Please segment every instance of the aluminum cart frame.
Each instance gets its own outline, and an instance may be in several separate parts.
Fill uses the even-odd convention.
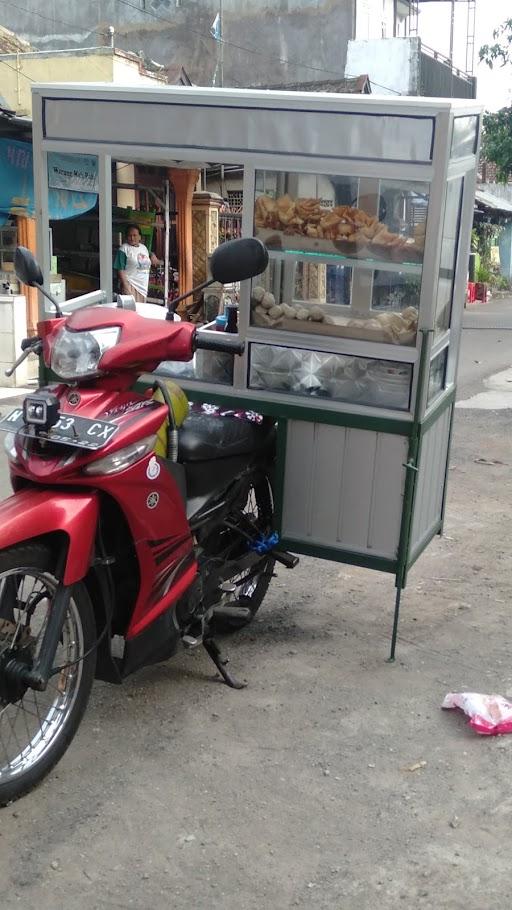
[[[75,84],[33,86],[33,132],[40,256],[46,281],[49,274],[47,152],[94,154],[99,158],[100,267],[102,289],[112,294],[111,162],[115,160],[174,166],[203,167],[208,163],[243,165],[243,236],[261,235],[270,248],[274,298],[278,309],[296,293],[296,275],[342,275],[351,298],[333,309],[343,327],[313,328],[312,321],[288,323],[281,316],[275,326],[256,321],[249,281],[241,289],[239,332],[246,340],[246,353],[234,366],[227,382],[199,369],[181,382],[192,399],[251,409],[278,418],[277,514],[284,546],[292,551],[393,573],[397,590],[392,648],[394,654],[400,598],[410,567],[443,525],[447,473],[479,147],[481,107],[473,102],[439,99],[316,94],[180,87],[142,88]],[[415,297],[407,343],[379,336],[385,318],[377,300],[378,282],[385,284],[393,281],[386,306],[412,281]],[[346,218],[361,221],[351,237],[315,240],[315,230],[337,211],[346,232]],[[336,393],[339,371],[348,365],[374,377],[355,383],[356,392]],[[283,388],[284,369],[272,386],[273,351],[278,362],[297,364],[297,386]],[[276,215],[278,201],[284,220],[294,204],[296,232]],[[263,195],[272,214],[270,229],[262,227]],[[394,381],[404,398],[386,397]],[[355,317],[355,325],[348,326],[344,311]],[[310,386],[299,385],[307,373]],[[357,240],[366,225],[366,240]],[[397,221],[392,231],[389,211]]]

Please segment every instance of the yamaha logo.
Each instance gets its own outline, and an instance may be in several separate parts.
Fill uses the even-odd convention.
[[[81,397],[79,393],[75,391],[73,391],[68,394],[67,398],[68,404],[74,407],[78,405],[81,401]]]

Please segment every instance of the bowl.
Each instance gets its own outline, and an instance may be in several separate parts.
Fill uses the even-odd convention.
[[[329,379],[324,383],[331,397],[349,401],[356,401],[361,398],[365,391],[365,386],[361,383],[349,378],[343,379]]]

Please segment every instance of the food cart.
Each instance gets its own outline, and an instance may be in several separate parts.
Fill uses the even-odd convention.
[[[161,372],[179,377],[190,398],[274,416],[278,422],[278,452],[275,482],[279,531],[286,549],[393,573],[397,589],[392,646],[394,655],[400,597],[410,567],[443,524],[447,472],[476,177],[481,108],[475,102],[441,99],[316,94],[183,87],[153,88],[42,85],[33,87],[34,158],[38,175],[39,249],[45,277],[49,278],[47,154],[53,151],[99,156],[101,287],[112,294],[112,162],[118,159],[200,169],[210,164],[243,166],[242,236],[260,236],[270,251],[267,273],[240,288],[239,333],[246,341],[244,356],[230,361],[211,354],[183,370],[163,363]]]

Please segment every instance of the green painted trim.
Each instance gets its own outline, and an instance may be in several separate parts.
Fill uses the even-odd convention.
[[[286,420],[279,420],[277,426],[276,462],[274,472],[274,509],[276,530],[281,534],[284,497],[284,488],[286,459],[287,433],[288,425]]]
[[[442,529],[442,519],[436,522],[425,537],[411,552],[407,568],[409,570],[426,548],[432,540]]]
[[[436,534],[441,533],[443,524],[449,461],[449,455],[453,423],[455,390],[440,405],[427,421],[420,428],[420,435],[418,447],[417,463],[420,467],[424,438],[426,433],[441,416],[448,407],[452,404],[452,411],[450,421],[450,427],[445,474],[442,507],[441,508],[441,518],[436,521],[432,529],[428,531],[426,537],[421,540],[408,554],[408,559],[406,571],[414,564],[419,556],[424,550]],[[413,516],[416,496],[416,488],[413,497],[412,510]]]
[[[216,391],[207,392],[186,388],[185,392],[191,401],[205,401],[230,407],[237,407],[249,410],[255,410],[267,416],[354,428],[409,437],[413,423],[392,418],[376,417],[310,408],[304,405],[286,404],[246,398],[242,395],[228,396]],[[139,380],[135,387],[139,391],[143,392],[151,386],[151,381]]]
[[[454,387],[441,398],[435,408],[421,424],[421,429],[422,433],[427,431],[443,412],[454,402],[456,393],[456,387]]]
[[[51,370],[45,365],[42,354],[41,356],[40,354],[39,359],[38,375],[39,383],[41,387],[45,386],[51,382],[55,377]]]
[[[417,483],[421,426],[420,421],[420,411],[427,366],[428,343],[431,330],[423,330],[421,347],[413,424],[409,444],[404,490],[404,494],[398,552],[398,564],[395,582],[397,588],[403,589],[406,584],[410,542],[414,510],[414,502]]]
[[[355,553],[355,552],[322,545],[312,544],[297,540],[287,537],[283,537],[280,543],[283,547],[295,553],[325,559],[331,561],[345,563],[394,574],[397,569],[397,561],[388,558]]]
[[[441,519],[439,533],[443,534],[448,484],[448,475],[450,463],[451,449],[452,442],[455,411],[455,394],[452,403],[452,410],[450,420],[449,436],[447,450],[445,474],[443,492],[441,511]]]

